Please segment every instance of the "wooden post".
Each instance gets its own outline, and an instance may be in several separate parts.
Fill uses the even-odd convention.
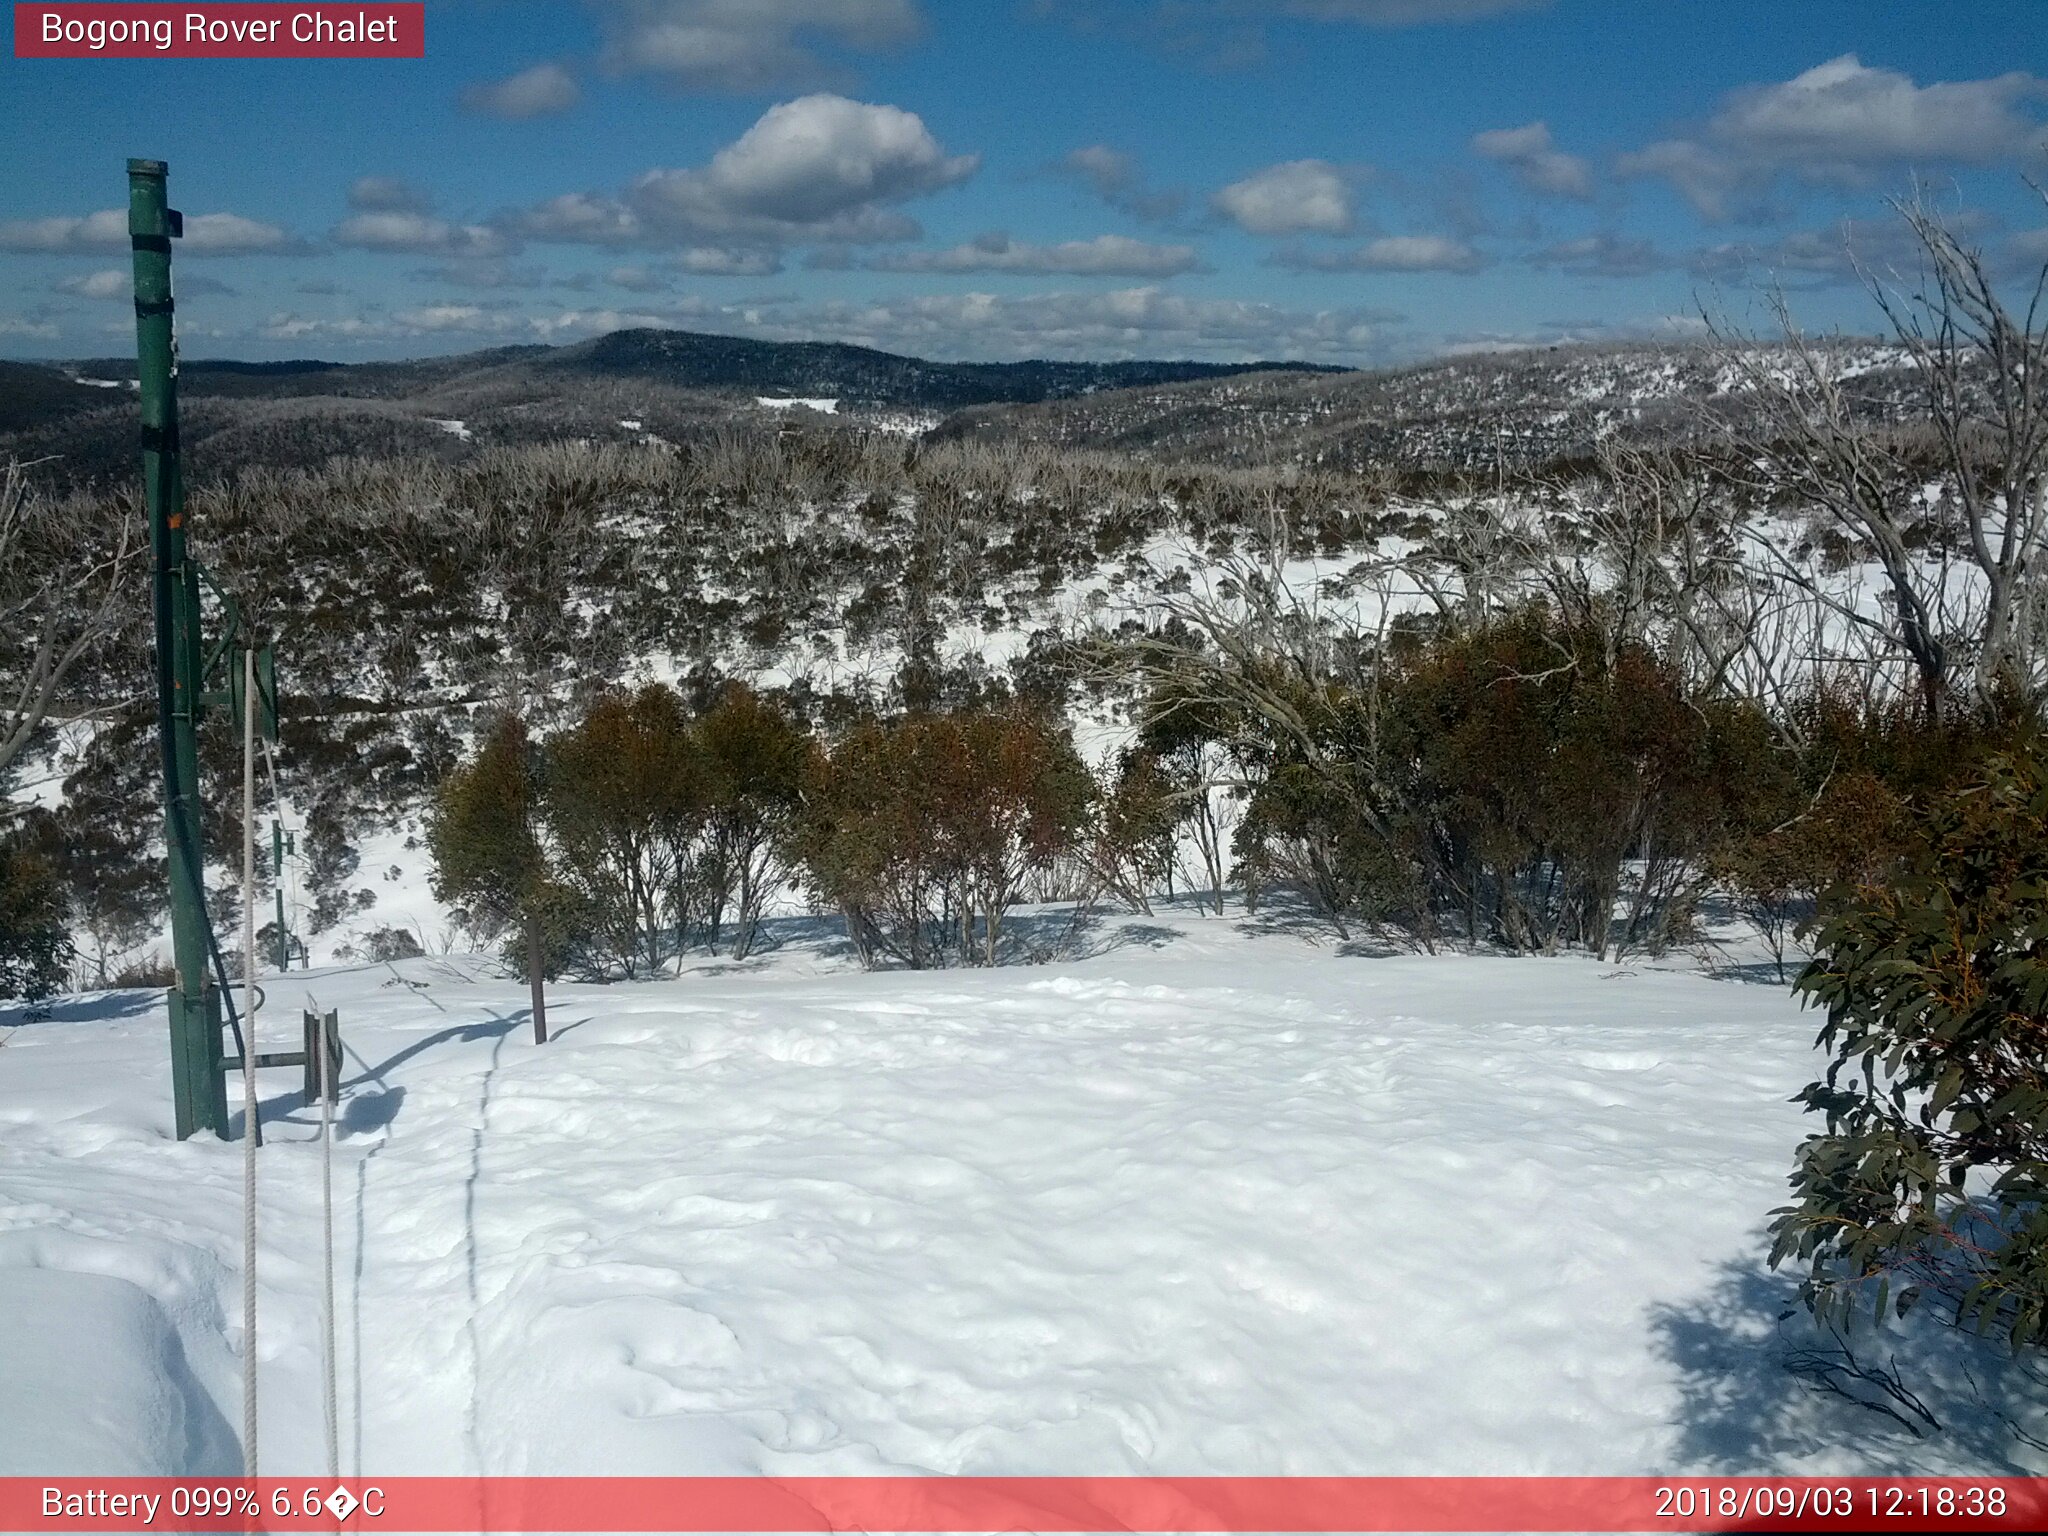
[[[525,938],[535,1044],[546,1044],[548,1038],[543,973],[544,949],[539,918],[530,911],[525,917]]]
[[[326,1103],[332,1105],[338,1101],[338,1089],[341,1064],[341,1046],[338,1030],[338,1014],[331,1010],[321,1016],[309,1010],[302,1014],[304,1091],[307,1104],[317,1102],[323,1095],[322,1057],[325,1056],[324,1094]]]

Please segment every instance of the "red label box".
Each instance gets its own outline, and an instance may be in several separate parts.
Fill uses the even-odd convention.
[[[413,59],[425,57],[423,3],[287,4],[263,3],[131,4],[115,3],[14,4],[14,49],[16,58],[244,58]]]
[[[2015,1532],[2048,1530],[2048,1478],[1464,1477],[709,1477],[451,1477],[247,1479],[0,1477],[0,1531],[151,1534],[160,1531],[392,1533],[785,1533],[820,1536],[841,1532],[972,1533],[1011,1531],[1229,1536],[1233,1533],[1520,1532],[1838,1532]]]

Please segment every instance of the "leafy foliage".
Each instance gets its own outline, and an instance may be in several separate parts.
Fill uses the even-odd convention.
[[[908,716],[891,723],[869,722],[854,729],[819,763],[807,801],[803,848],[808,875],[820,897],[843,911],[852,940],[868,964],[889,956],[917,969],[954,960],[996,964],[1004,916],[1024,895],[1027,878],[1045,874],[1080,845],[1095,785],[1064,729],[1022,710]]]
[[[728,905],[735,917],[731,955],[744,960],[757,942],[764,905],[789,879],[804,786],[812,770],[813,743],[809,735],[786,710],[743,685],[732,683],[697,721],[696,733],[702,757],[706,791],[702,856],[710,947],[718,947]]]
[[[630,976],[657,971],[675,949],[679,932],[687,924],[694,894],[692,846],[705,818],[707,795],[703,766],[681,699],[666,686],[650,686],[633,695],[612,694],[595,701],[578,724],[548,740],[545,762],[542,815],[558,849],[563,880],[577,892],[592,923],[591,939],[598,955]]]
[[[523,720],[508,712],[489,725],[473,758],[450,773],[441,783],[426,821],[426,840],[433,866],[433,888],[437,897],[501,927],[526,922],[552,902],[555,879],[538,828],[536,766]]]
[[[62,988],[72,959],[73,943],[67,930],[64,894],[55,863],[38,834],[40,818],[28,818],[32,824],[0,836],[0,998],[19,998],[35,1003]]]
[[[1980,784],[1943,797],[1884,878],[1844,895],[1820,922],[1798,990],[1828,1011],[1818,1042],[1832,1054],[1828,1073],[1799,1096],[1828,1126],[1803,1144],[1791,1181],[1796,1202],[1776,1213],[1773,1263],[1797,1258],[1809,1267],[1802,1292],[1818,1316],[1848,1320],[1866,1300],[1880,1318],[1890,1302],[1902,1314],[1925,1292],[1945,1295],[1965,1325],[2001,1332],[2016,1347],[2048,1342],[2048,774],[2038,753],[1995,758]]]
[[[1759,708],[1739,701],[1694,699],[1674,670],[1638,643],[1615,644],[1599,630],[1533,605],[1463,632],[1407,638],[1361,682],[1276,675],[1258,681],[1264,696],[1288,701],[1275,714],[1302,724],[1290,734],[1249,722],[1229,728],[1254,742],[1254,786],[1235,844],[1240,870],[1251,883],[1299,885],[1341,926],[1350,918],[1398,927],[1428,947],[1449,933],[1522,951],[1661,947],[1685,935],[1714,850],[1747,823],[1750,795],[1775,772],[1768,723]]]

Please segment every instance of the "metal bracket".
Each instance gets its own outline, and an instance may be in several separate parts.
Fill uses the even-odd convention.
[[[201,672],[202,682],[211,676],[229,650],[241,627],[239,605],[218,583],[204,564],[190,559],[189,564],[199,579],[223,606],[224,626],[220,638],[206,656]]]

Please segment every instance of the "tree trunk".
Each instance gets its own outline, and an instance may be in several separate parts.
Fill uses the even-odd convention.
[[[530,912],[525,917],[525,940],[535,1044],[545,1044],[548,1038],[543,974],[544,948],[538,915]]]

